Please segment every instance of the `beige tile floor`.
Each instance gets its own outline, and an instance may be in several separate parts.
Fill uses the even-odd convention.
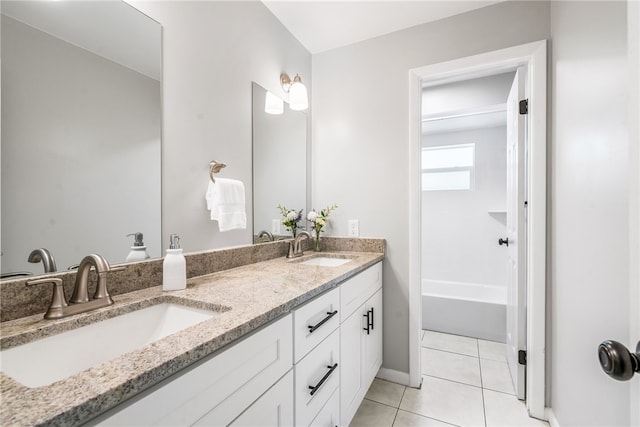
[[[375,379],[351,424],[352,427],[451,426],[482,426],[489,427],[550,426],[545,422],[528,417],[524,404],[515,397],[512,383],[505,357],[505,345],[500,343],[424,330],[422,341],[422,363],[423,383],[420,390],[381,380]]]

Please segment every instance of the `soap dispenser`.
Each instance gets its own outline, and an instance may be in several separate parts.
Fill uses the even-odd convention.
[[[170,234],[170,245],[163,262],[163,291],[181,290],[186,288],[186,261],[179,243],[179,236],[176,234]]]
[[[127,237],[134,236],[134,242],[132,247],[131,245],[131,250],[126,258],[126,262],[141,261],[151,258],[143,242],[143,233],[137,232],[132,234],[128,234]]]

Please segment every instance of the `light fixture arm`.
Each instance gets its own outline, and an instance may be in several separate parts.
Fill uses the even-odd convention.
[[[302,78],[297,73],[292,81],[290,77],[287,73],[282,73],[280,77],[281,86],[285,93],[289,93],[291,87],[293,83],[302,83]]]

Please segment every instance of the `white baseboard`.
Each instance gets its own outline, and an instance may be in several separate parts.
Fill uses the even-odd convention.
[[[552,409],[552,408],[547,407],[546,409],[545,407],[545,415],[550,425],[550,427],[560,427],[560,425]]]
[[[410,379],[409,374],[405,372],[384,368],[380,368],[376,376],[377,378],[388,381],[403,385],[409,385]]]

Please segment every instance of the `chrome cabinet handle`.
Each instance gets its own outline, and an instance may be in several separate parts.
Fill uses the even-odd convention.
[[[328,365],[329,370],[321,379],[316,386],[308,386],[311,391],[310,390],[310,395],[314,395],[326,381],[333,372],[334,372],[338,365],[337,363],[334,363],[334,365]]]
[[[505,239],[499,238],[498,242],[500,246],[505,245],[508,247],[509,245],[509,240],[510,239],[506,238]]]
[[[338,313],[338,312],[339,311],[335,310],[332,312],[326,312],[327,316],[320,321],[320,322],[315,325],[308,325],[309,331],[309,333],[312,333],[321,326]]]
[[[612,340],[606,340],[601,343],[598,348],[598,355],[601,367],[606,374],[619,381],[625,381],[631,379],[636,372],[640,372],[640,340],[637,344],[635,353],[630,352],[627,347],[620,343]]]

